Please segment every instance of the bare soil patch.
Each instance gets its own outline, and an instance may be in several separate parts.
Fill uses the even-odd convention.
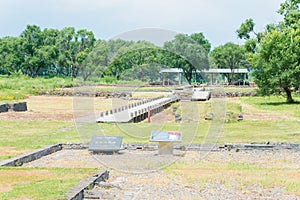
[[[12,183],[13,184],[26,184],[26,182],[34,180],[42,180],[51,178],[51,172],[50,174],[48,170],[7,170],[3,169],[5,170],[0,170],[0,192],[9,192],[13,187]]]
[[[26,153],[27,152],[29,151],[16,149],[16,147],[2,146],[0,146],[0,156],[5,156],[9,154],[9,155],[14,156]]]
[[[71,121],[75,118],[82,116],[94,115],[106,110],[112,109],[114,107],[124,105],[128,103],[128,100],[115,99],[111,99],[100,97],[81,97],[59,96],[31,96],[23,101],[27,102],[28,111],[24,112],[14,112],[0,113],[0,120],[12,120],[43,121]]]
[[[175,116],[174,116],[171,108],[169,108],[161,112],[156,114],[150,118],[151,122],[157,123],[166,122],[174,122],[175,120]],[[148,119],[144,120],[147,121],[147,120]]]

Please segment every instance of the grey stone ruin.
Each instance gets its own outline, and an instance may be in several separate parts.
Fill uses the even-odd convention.
[[[22,112],[27,111],[27,103],[25,102],[21,102],[13,104],[13,111],[18,112]]]
[[[0,112],[8,112],[8,108],[7,104],[4,104],[0,105]]]
[[[8,104],[4,104],[0,105],[0,112],[13,112],[11,111],[18,112],[23,112],[27,111],[27,103],[25,102],[18,102],[20,103]]]

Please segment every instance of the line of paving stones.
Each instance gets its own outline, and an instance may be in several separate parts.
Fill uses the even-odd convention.
[[[186,151],[186,150],[191,151],[220,151],[224,150],[229,151],[234,151],[239,152],[237,151],[259,150],[263,151],[268,150],[287,150],[300,151],[300,143],[252,143],[248,144],[235,144],[213,145],[209,145],[205,144],[199,145],[185,145],[175,144],[174,149]],[[35,160],[47,155],[54,153],[63,149],[87,149],[89,145],[85,144],[55,144],[39,149],[33,151],[16,157],[1,161],[0,166],[20,166],[24,163],[27,163]],[[123,144],[121,149],[134,150],[145,150],[149,151],[153,150],[153,151],[158,149],[158,144]]]
[[[74,187],[70,190],[69,190],[67,194],[68,200],[81,200],[83,199],[85,195],[84,194],[85,192],[83,191],[88,191],[89,189],[94,188],[95,184],[108,180],[109,176],[109,172],[107,171],[103,172],[100,172],[90,176],[82,180]]]
[[[214,144],[213,145],[209,144],[196,144],[184,145],[176,144],[174,145],[174,149],[182,150],[203,151],[218,151],[225,150],[230,151],[251,150],[285,150],[283,149],[291,150],[300,151],[300,143],[251,143],[247,144],[224,144],[220,145]],[[151,150],[156,150],[158,149],[158,145],[154,144],[124,144],[122,148],[132,150],[138,149]]]
[[[56,152],[62,150],[62,145],[60,144],[55,144],[57,145],[52,145],[44,147],[45,148],[38,149],[28,153],[15,157],[5,160],[4,160],[0,162],[0,166],[10,166],[15,167],[22,166],[24,162],[25,163],[31,162],[38,159],[42,157]]]

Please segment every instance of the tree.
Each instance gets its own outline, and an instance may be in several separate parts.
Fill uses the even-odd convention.
[[[38,51],[38,54],[40,58],[41,63],[44,65],[42,75],[48,75],[52,76],[58,74],[57,65],[58,53],[57,43],[57,39],[59,34],[59,30],[55,29],[44,29],[42,32],[42,45]]]
[[[292,92],[294,88],[299,88],[300,84],[300,13],[299,8],[300,0],[287,0],[280,5],[279,13],[284,16],[284,21],[276,24],[267,25],[265,32],[261,33],[259,38],[251,39],[251,42],[246,42],[247,50],[251,50],[248,54],[248,61],[250,62],[256,84],[259,86],[259,90],[262,95],[268,95],[276,93],[285,93],[288,103],[292,103],[294,101],[292,97]]]
[[[259,45],[260,45],[258,52],[251,57],[251,62],[253,70],[254,70],[253,74],[256,83],[259,87],[262,94],[267,95],[285,92],[287,98],[287,102],[291,103],[294,101],[292,97],[292,88],[298,88],[300,84],[300,61],[299,57],[300,53],[300,29],[296,30],[286,30],[282,32],[275,30],[267,34],[262,40]]]
[[[123,72],[134,67],[141,66],[141,65],[153,62],[155,57],[157,47],[152,43],[151,42],[143,41],[137,41],[139,42],[131,43],[132,42],[128,43],[125,42],[123,46],[119,47],[117,51],[112,58],[110,63],[109,64],[106,74],[111,74],[116,77],[119,78]]]
[[[79,71],[80,64],[84,61],[93,48],[95,40],[93,32],[85,30],[86,29],[78,30],[77,33],[73,27],[68,27],[61,30],[59,35],[58,44],[57,44],[59,51],[58,64],[64,69],[64,73],[66,73],[66,75],[69,75],[71,80],[73,80],[73,77],[76,77]]]
[[[24,61],[22,66],[26,74],[27,74],[32,77],[36,77],[43,66],[43,64],[39,56],[40,53],[39,50],[42,46],[42,33],[41,28],[35,25],[27,25],[26,29],[22,32],[21,36],[21,41],[22,47],[21,47],[23,54]]]
[[[194,33],[190,35],[191,39],[193,39],[197,44],[201,46],[208,52],[210,52],[211,48],[211,45],[209,41],[207,40],[203,34],[204,33]]]
[[[5,37],[0,39],[0,73],[3,74],[7,74],[9,75],[22,69],[21,67],[23,60],[21,53],[21,41],[19,37]]]
[[[58,34],[58,30],[52,29],[45,29],[42,31],[39,26],[33,25],[28,25],[21,35],[20,38],[21,43],[19,56],[23,59],[22,65],[22,69],[26,75],[27,74],[32,77],[36,77],[40,74],[42,75],[46,75],[48,70],[51,70],[51,68],[55,68],[55,64],[58,54],[58,50],[55,45],[56,45],[56,41]]]
[[[91,76],[94,73],[98,74],[102,74],[105,70],[108,65],[108,53],[107,42],[103,40],[98,40],[95,42],[95,46],[93,49],[84,60],[80,65],[80,75],[82,75],[84,81],[86,81],[90,75]]]
[[[230,77],[228,74],[227,77],[229,84],[232,84],[234,80],[234,70],[237,69],[244,67],[245,61],[245,53],[244,48],[236,44],[230,42],[215,48],[210,54],[214,63],[215,63],[218,68],[229,68],[231,71]]]
[[[184,34],[177,34],[172,41],[165,42],[164,49],[169,52],[169,55],[167,56],[168,62],[162,64],[167,64],[175,68],[181,68],[186,79],[191,84],[192,79],[194,74],[198,70],[200,71],[204,69],[207,69],[209,65],[208,60],[208,52],[210,48],[209,42],[204,38],[203,34],[192,34],[191,36]]]
[[[254,24],[253,19],[248,19],[243,23],[241,24],[240,28],[236,31],[238,35],[239,38],[248,39],[250,38],[250,33],[252,32],[256,35],[257,35],[254,31],[255,22]]]
[[[299,8],[300,0],[287,0],[283,3],[281,3],[280,8],[278,11],[278,13],[284,16],[284,24],[287,26],[294,28],[299,28],[300,24],[300,12]]]

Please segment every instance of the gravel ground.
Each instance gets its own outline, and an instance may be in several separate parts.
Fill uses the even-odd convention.
[[[271,151],[256,151],[258,150],[236,152],[232,151],[223,151],[207,152],[189,151],[185,152],[179,151],[175,151],[175,156],[165,156],[157,155],[157,151],[129,150],[122,150],[119,154],[105,155],[102,154],[92,155],[86,150],[63,150],[24,165],[28,167],[96,167],[103,170],[110,169],[110,179],[106,182],[102,182],[93,189],[85,192],[85,199],[91,199],[96,196],[102,199],[123,199],[127,200],[136,199],[210,199],[257,199],[268,200],[275,199],[300,200],[300,197],[293,194],[288,194],[285,187],[277,186],[266,188],[258,184],[243,185],[235,179],[226,182],[210,181],[200,184],[191,181],[183,175],[179,175],[175,173],[169,173],[161,169],[165,166],[174,163],[189,163],[192,167],[194,163],[201,162],[201,166],[209,165],[212,163],[235,163],[261,167],[265,169],[296,170],[300,169],[300,152],[287,150]],[[300,171],[293,177],[296,181],[300,179]],[[237,169],[237,174],[242,173],[243,169]]]

